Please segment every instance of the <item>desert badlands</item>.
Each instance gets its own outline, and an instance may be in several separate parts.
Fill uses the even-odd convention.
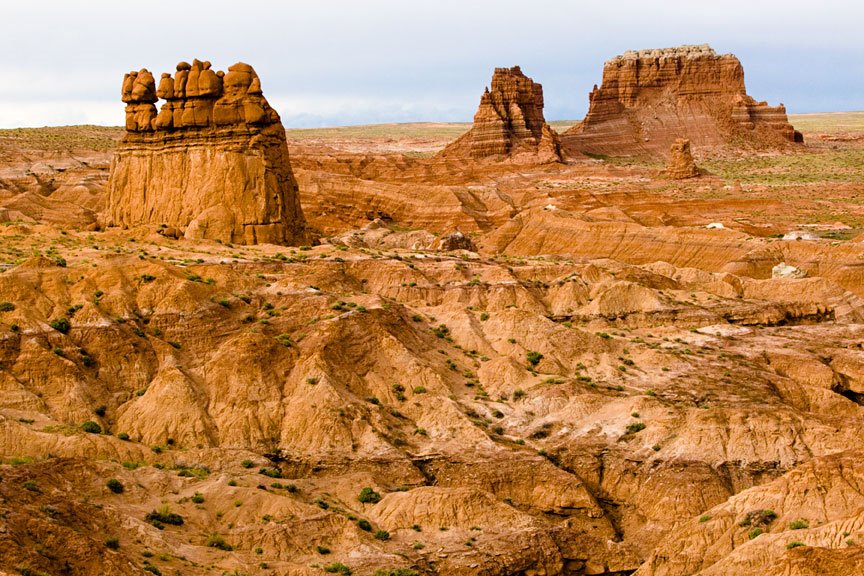
[[[0,575],[459,576],[799,576],[864,575],[864,114],[787,115],[785,108],[747,95],[741,61],[703,45],[627,52],[604,63],[601,85],[587,88],[589,112],[582,122],[549,122],[544,116],[544,88],[519,67],[495,69],[471,124],[406,124],[286,131],[253,66],[192,60],[161,76],[144,68],[117,79],[121,128],[86,126],[0,130]]]

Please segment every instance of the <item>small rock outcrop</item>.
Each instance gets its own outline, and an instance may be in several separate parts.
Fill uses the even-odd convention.
[[[746,93],[743,68],[738,58],[731,54],[719,55],[707,45],[649,50],[629,51],[606,62],[604,66],[602,84],[591,91],[589,111],[585,119],[562,135],[562,144],[569,153],[624,154],[652,153],[663,154],[678,137],[688,138],[697,146],[739,145],[743,142],[756,147],[779,146],[787,142],[801,142],[804,138],[789,124],[784,105],[770,106],[765,102],[758,102]]]
[[[230,66],[227,73],[212,71],[210,63],[194,60],[192,64],[182,62],[177,65],[175,76],[163,72],[159,81],[146,69],[124,75],[121,100],[126,103],[126,134],[112,158],[106,224],[126,227],[144,224],[153,224],[176,229],[188,238],[203,238],[243,244],[269,243],[298,244],[306,241],[305,224],[299,200],[299,190],[290,165],[284,128],[277,113],[264,98],[259,77],[251,66],[240,62]],[[158,112],[155,104],[160,98],[166,100]]]
[[[700,175],[700,170],[696,165],[692,155],[690,141],[686,139],[677,139],[672,145],[670,149],[670,156],[668,160],[665,175],[669,178],[678,180],[696,177]]]
[[[458,230],[445,235],[438,239],[436,248],[441,251],[450,251],[463,250],[476,252],[477,248],[474,244],[470,237]]]
[[[797,279],[806,277],[806,272],[794,266],[789,265],[784,262],[781,262],[772,268],[772,278],[788,278]]]
[[[544,104],[542,86],[523,74],[519,66],[509,68],[496,68],[492,78],[491,88],[485,88],[471,130],[445,148],[438,156],[449,158],[512,160],[541,163],[561,161],[560,143],[557,133],[546,123],[543,114]]]

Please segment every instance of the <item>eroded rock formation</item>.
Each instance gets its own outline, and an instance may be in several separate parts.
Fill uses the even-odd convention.
[[[765,102],[758,102],[746,93],[743,68],[738,58],[731,54],[719,55],[707,45],[626,52],[605,63],[602,84],[591,91],[589,112],[583,122],[564,133],[562,142],[568,151],[606,154],[665,153],[676,138],[683,137],[700,146],[748,143],[755,146],[767,146],[802,141],[802,137],[788,122],[784,105],[770,106]]]
[[[523,74],[519,66],[509,68],[496,68],[492,78],[491,88],[486,88],[483,94],[470,131],[449,145],[440,153],[441,157],[484,159],[516,159],[528,162],[555,162],[561,160],[559,139],[557,134],[545,121],[543,114],[543,97],[542,86]]]
[[[686,139],[677,139],[672,145],[670,149],[670,155],[665,172],[666,177],[673,179],[686,179],[699,176],[700,172],[696,165],[692,155],[690,141]]]
[[[187,238],[204,238],[244,244],[266,243],[295,244],[305,241],[305,224],[299,201],[298,187],[290,166],[284,129],[276,112],[263,96],[259,77],[251,66],[240,62],[230,66],[227,73],[212,71],[210,63],[196,60],[178,63],[175,77],[163,72],[157,86],[154,76],[145,69],[127,74],[122,84],[122,99],[126,104],[126,135],[115,153],[112,163],[107,214],[108,224],[127,227],[142,224],[162,225],[182,230]],[[158,112],[155,104],[160,98],[166,100]]]

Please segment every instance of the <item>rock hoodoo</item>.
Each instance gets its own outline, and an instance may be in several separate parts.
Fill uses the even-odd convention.
[[[691,151],[690,141],[686,139],[677,139],[672,145],[670,151],[670,156],[666,166],[665,175],[669,178],[678,180],[691,178],[699,176],[700,172],[694,161]]]
[[[561,160],[559,139],[557,134],[545,121],[543,114],[543,95],[542,86],[523,74],[519,66],[509,68],[496,68],[492,78],[491,88],[486,88],[475,116],[471,130],[449,145],[440,153],[441,157],[484,159],[513,159],[529,162],[555,162]]]
[[[595,86],[589,97],[589,111],[583,122],[562,134],[562,143],[567,151],[606,154],[665,153],[678,137],[688,138],[696,146],[716,146],[742,142],[759,147],[781,145],[785,142],[800,142],[804,138],[789,124],[784,105],[773,107],[764,102],[758,102],[746,93],[743,66],[734,54],[719,55],[707,45],[652,50],[630,51],[605,62],[601,87]]]
[[[106,223],[125,227],[142,224],[157,224],[183,231],[187,238],[204,238],[243,244],[267,243],[296,244],[305,242],[305,221],[300,207],[298,187],[289,162],[285,132],[278,115],[263,96],[259,77],[251,66],[240,62],[230,66],[227,73],[212,71],[210,63],[194,60],[192,64],[180,62],[174,76],[163,72],[159,83],[147,69],[126,74],[122,87],[122,101],[126,103],[126,134],[116,151],[112,162]],[[158,112],[155,104],[160,98],[166,100]]]

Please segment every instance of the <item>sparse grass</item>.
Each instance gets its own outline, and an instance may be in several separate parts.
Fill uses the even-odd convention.
[[[864,112],[839,112],[837,113],[827,113],[793,114],[788,115],[789,121],[798,130],[804,132],[816,132],[820,133],[833,134],[845,132],[864,132]]]
[[[738,180],[745,184],[784,185],[799,185],[808,183],[843,182],[860,182],[860,168],[864,163],[864,149],[842,149],[825,151],[808,151],[795,154],[747,155],[733,159],[707,159],[700,162],[701,167],[729,181]]]

